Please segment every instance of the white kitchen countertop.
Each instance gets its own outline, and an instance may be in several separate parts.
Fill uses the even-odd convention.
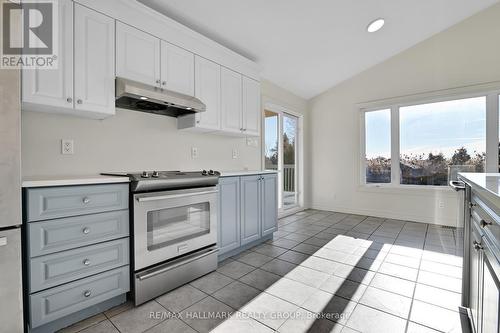
[[[471,187],[487,198],[499,208],[500,208],[500,173],[459,173],[459,178],[463,180],[468,183]]]
[[[24,177],[22,183],[22,187],[26,188],[39,187],[64,186],[71,185],[105,184],[114,183],[129,183],[129,177],[111,176],[107,176],[94,174],[92,175],[77,175],[55,176],[40,176]]]
[[[221,171],[221,177],[241,176],[251,175],[264,174],[274,174],[278,172],[275,170],[241,170],[239,171]]]

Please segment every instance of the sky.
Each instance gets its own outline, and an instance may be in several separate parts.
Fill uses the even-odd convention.
[[[465,146],[471,156],[474,151],[480,153],[485,152],[486,122],[486,97],[480,97],[459,100],[405,107],[400,107],[400,154],[414,154],[442,153],[447,157],[451,157],[456,149]],[[366,122],[366,153],[368,159],[379,156],[390,157],[390,110],[380,110],[382,111],[367,112],[365,116]]]

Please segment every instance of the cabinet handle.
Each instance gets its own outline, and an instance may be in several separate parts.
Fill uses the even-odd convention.
[[[84,227],[82,231],[84,235],[85,234],[89,234],[90,232],[90,228],[88,227]]]
[[[166,81],[163,81],[162,84],[164,87],[166,85]]]
[[[77,104],[83,104],[83,103],[82,99],[78,99],[77,102]]]
[[[85,259],[84,258],[83,263],[85,266],[89,266],[90,264],[90,260],[89,259]]]
[[[85,290],[87,291],[84,291],[83,295],[86,297],[90,297],[92,293],[91,292],[90,290]]]
[[[84,204],[86,204],[90,203],[91,200],[89,199],[91,198],[85,197],[84,196],[83,200],[82,200]]]
[[[473,245],[475,250],[477,251],[478,250],[482,250],[483,248],[483,246],[479,243],[477,241],[473,241]]]
[[[485,227],[492,224],[490,223],[492,222],[488,222],[483,219],[480,221],[480,226],[484,228]]]
[[[72,103],[73,101],[74,100],[70,97],[69,97],[66,99],[68,103]]]
[[[160,78],[159,80],[158,78],[156,81],[156,84],[160,84],[161,82]]]

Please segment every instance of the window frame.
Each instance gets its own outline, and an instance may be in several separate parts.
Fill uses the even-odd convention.
[[[368,191],[381,189],[394,190],[404,190],[408,189],[413,190],[417,189],[422,190],[440,190],[449,191],[449,186],[431,185],[422,185],[400,184],[400,108],[410,106],[442,102],[478,97],[486,97],[486,151],[485,172],[499,172],[499,132],[500,128],[499,119],[500,108],[499,110],[500,82],[491,83],[445,90],[431,92],[358,104],[360,127],[359,182],[360,189]],[[366,139],[365,116],[367,112],[385,110],[391,109],[391,183],[366,183]]]

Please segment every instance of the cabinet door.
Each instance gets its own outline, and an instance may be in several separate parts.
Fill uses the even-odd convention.
[[[221,101],[222,105],[221,112],[221,128],[223,131],[237,133],[242,133],[242,77],[240,74],[223,67],[221,69]]]
[[[500,332],[500,323],[499,319],[500,307],[500,284],[499,280],[500,272],[500,266],[499,259],[494,254],[493,246],[487,241],[484,242],[483,263],[483,275],[482,308],[482,328],[481,332],[486,333],[496,333]]]
[[[241,245],[244,245],[260,238],[260,184],[260,175],[255,176],[246,176],[240,178],[241,192]]]
[[[162,86],[169,90],[192,96],[194,95],[194,67],[195,65],[194,54],[176,46],[161,40],[161,74]]]
[[[218,241],[219,255],[226,253],[240,246],[240,184],[239,177],[229,177],[227,178],[221,178],[219,182],[219,212],[218,235]]]
[[[196,113],[196,126],[199,127],[216,130],[220,129],[221,90],[221,66],[213,62],[197,56],[195,59],[195,96],[203,102],[206,106],[206,112]]]
[[[22,72],[22,99],[23,103],[27,103],[52,107],[73,108],[73,2],[69,0],[61,0],[57,2],[59,7],[58,24],[59,24],[58,35],[58,65],[57,69],[43,69],[39,70],[35,69],[24,69]]]
[[[260,132],[261,116],[261,109],[260,98],[261,94],[260,89],[260,84],[259,82],[243,76],[242,81],[242,106],[243,132],[247,135],[259,136]]]
[[[276,173],[262,176],[261,187],[262,223],[261,231],[262,229],[262,236],[265,236],[271,234],[277,230],[278,210],[278,196],[277,189],[278,191],[277,177]]]
[[[160,86],[160,40],[154,36],[148,34],[118,21],[116,24],[116,76],[152,85]]]
[[[75,109],[94,112],[105,115],[113,115],[115,112],[115,97],[114,80],[115,76],[114,69],[115,68],[114,41],[115,34],[114,27],[114,19],[82,6],[75,4],[75,26],[74,39],[75,59],[74,79],[75,100]]]
[[[481,267],[482,253],[480,249],[482,245],[481,244],[481,237],[474,229],[474,221],[471,225],[470,256],[470,280],[469,301],[469,305],[471,312],[473,324],[475,328],[475,332],[479,332],[477,328],[480,328],[479,321],[479,303],[481,288],[480,278],[481,274]]]

